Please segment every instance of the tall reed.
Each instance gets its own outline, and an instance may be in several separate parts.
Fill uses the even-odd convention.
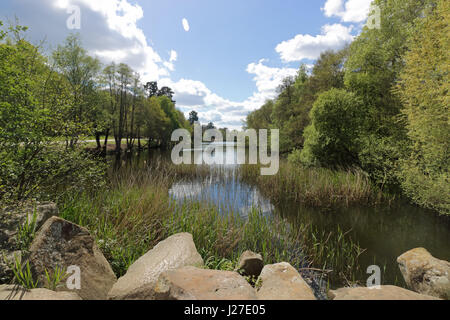
[[[285,161],[281,161],[279,172],[273,176],[264,176],[260,175],[260,165],[244,165],[240,167],[240,175],[243,180],[249,183],[256,184],[262,193],[276,203],[282,202],[286,200],[293,201],[307,206],[318,207],[338,207],[356,205],[371,205],[378,204],[383,201],[384,196],[380,190],[372,184],[367,176],[361,170],[345,171],[337,171],[321,168],[307,168],[299,166],[295,166]]]
[[[234,269],[241,253],[246,250],[251,250],[262,254],[266,264],[287,261],[300,270],[321,269],[333,270],[328,279],[337,280],[353,277],[357,268],[357,259],[361,251],[358,245],[340,230],[332,234],[326,234],[308,225],[288,221],[280,217],[262,215],[258,208],[254,208],[245,218],[230,209],[225,212],[207,201],[185,201],[179,204],[169,197],[168,191],[172,183],[181,176],[187,177],[205,174],[189,168],[175,170],[169,166],[157,165],[139,170],[124,169],[112,175],[107,189],[87,194],[78,194],[66,199],[61,208],[62,217],[88,228],[96,238],[99,245],[118,276],[123,275],[131,264],[162,240],[171,235],[181,232],[188,232],[192,234],[198,250],[209,268],[222,269]]]

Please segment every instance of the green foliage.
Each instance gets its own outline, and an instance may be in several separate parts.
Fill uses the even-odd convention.
[[[360,167],[370,174],[373,181],[380,185],[394,187],[398,184],[397,176],[398,160],[402,157],[408,142],[404,123],[399,118],[402,107],[402,102],[392,89],[395,85],[404,66],[404,56],[408,49],[407,40],[414,32],[414,25],[424,12],[434,1],[426,0],[377,0],[373,2],[381,9],[381,29],[364,27],[362,32],[349,47],[349,56],[345,66],[345,85],[348,90],[355,93],[363,101],[364,111],[360,114],[361,126],[361,132],[357,138],[360,145],[360,151],[358,158]]]
[[[449,108],[450,102],[449,90],[450,58],[450,41],[449,37],[450,29],[450,6],[448,1],[438,1],[437,6],[418,23],[410,43],[411,50],[405,56],[406,63],[398,87],[398,91],[404,104],[403,113],[407,124],[408,136],[411,140],[410,150],[402,160],[400,174],[403,188],[410,197],[417,203],[423,206],[437,210],[444,214],[450,214],[449,196],[450,192],[449,174],[450,160],[449,154],[450,146]]]
[[[68,185],[67,192],[76,184],[78,189],[102,179],[96,172],[97,164],[78,150],[64,151],[64,145],[54,139],[59,136],[71,136],[72,143],[76,138],[78,130],[84,126],[83,121],[75,116],[74,121],[67,115],[72,114],[74,97],[68,76],[69,72],[60,74],[50,69],[48,61],[40,52],[39,48],[25,41],[21,35],[23,27],[11,28],[3,34],[8,40],[0,44],[0,94],[1,98],[0,103],[0,200],[5,201],[22,200],[33,197],[38,198],[48,198],[54,195],[53,191],[57,189],[61,190]],[[75,105],[77,111],[79,106]],[[67,130],[71,130],[70,135]]]
[[[386,200],[380,189],[373,185],[365,173],[360,170],[332,170],[324,168],[308,168],[296,162],[291,162],[281,161],[278,174],[274,176],[260,176],[260,165],[245,165],[240,168],[240,175],[243,181],[252,184],[256,184],[261,192],[274,203],[283,203],[286,201],[292,201],[307,207],[328,208],[345,207],[355,205],[371,206],[376,205]]]
[[[363,102],[354,94],[341,89],[333,89],[320,95],[317,100],[310,114],[312,123],[305,133],[305,146],[300,157],[306,165],[319,164],[323,166],[330,167],[345,166],[350,167],[358,164],[358,153],[359,149],[358,138],[361,126],[360,121],[363,110]]]
[[[21,225],[19,227],[17,234],[17,243],[20,250],[26,252],[29,248],[31,244],[35,237],[36,231],[36,226],[37,214],[36,210],[34,210],[30,221],[28,213],[27,216],[26,221]]]
[[[302,148],[304,144],[304,133],[305,129],[310,123],[309,113],[316,99],[319,94],[333,88],[342,88],[344,84],[343,81],[344,74],[343,65],[347,55],[347,48],[338,52],[328,51],[324,52],[317,61],[310,75],[308,74],[307,69],[303,64],[295,77],[289,77],[285,79],[278,89],[278,97],[274,100],[267,101],[260,109],[249,114],[246,121],[246,127],[254,129],[280,129],[280,151],[283,153]]]
[[[65,268],[60,268],[57,265],[53,271],[49,273],[47,269],[45,269],[46,287],[46,288],[50,290],[55,291],[61,286],[61,283],[67,279],[68,275]]]
[[[15,278],[14,279],[16,283],[24,288],[29,290],[34,289],[38,287],[38,281],[33,279],[33,276],[29,262],[27,261],[25,265],[23,265],[20,259],[21,258],[15,257],[15,261],[12,270],[14,274]]]

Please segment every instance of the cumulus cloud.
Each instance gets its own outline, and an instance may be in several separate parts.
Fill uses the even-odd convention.
[[[322,27],[322,34],[314,36],[307,34],[300,34],[289,40],[283,42],[277,45],[276,50],[280,55],[283,61],[286,62],[300,61],[306,59],[314,60],[318,58],[321,52],[331,49],[336,50],[343,48],[347,44],[353,41],[354,37],[351,33],[353,26],[348,27],[340,24],[336,24],[330,25],[328,24]]]
[[[322,10],[324,11],[325,16],[329,17],[333,17],[333,16],[341,18],[341,22],[355,22],[357,23],[365,21],[367,18],[369,13],[372,0],[346,0],[348,1],[340,0],[327,0]]]
[[[291,68],[275,68],[264,65],[265,59],[261,59],[258,63],[253,63],[249,64],[247,68],[247,73],[255,75],[254,80],[259,93],[265,96],[266,99],[274,97],[276,88],[280,85],[283,79],[289,76],[295,76],[297,73],[297,69]]]
[[[191,31],[190,30],[190,26],[188,20],[185,18],[183,18],[182,21],[183,29],[187,32]]]
[[[51,46],[62,43],[70,32],[79,32],[84,45],[91,54],[98,57],[105,63],[109,63],[113,61],[126,63],[142,75],[144,81],[157,80],[162,77],[167,77],[174,68],[173,64],[174,60],[165,61],[148,43],[146,36],[136,23],[144,17],[143,9],[138,4],[132,4],[126,0],[42,0],[38,1],[32,0],[17,0],[12,3],[13,13],[19,14],[20,23],[31,27],[30,33],[35,41],[46,38]],[[67,9],[77,5],[81,12],[81,30],[69,30],[66,26],[66,21],[69,17]]]
[[[261,106],[265,101],[276,97],[276,89],[285,77],[296,75],[298,69],[290,68],[282,68],[270,67],[266,65],[267,61],[263,59],[255,63],[250,63],[247,67],[246,71],[250,74],[254,75],[256,90],[253,95],[243,101],[232,101],[224,98],[211,91],[203,82],[187,79],[182,79],[178,81],[173,81],[169,78],[165,78],[160,81],[160,85],[169,86],[174,90],[175,94],[174,98],[177,102],[177,105],[187,116],[190,111],[195,110],[199,113],[199,118],[202,123],[212,122],[221,127],[226,127],[230,129],[238,129],[243,126],[243,121],[249,112],[253,111]]]

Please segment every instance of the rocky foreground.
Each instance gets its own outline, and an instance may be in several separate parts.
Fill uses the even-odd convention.
[[[28,262],[34,279],[41,285],[47,282],[48,274],[52,274],[58,268],[76,266],[80,271],[79,288],[70,288],[64,283],[53,290],[41,288],[26,290],[15,285],[0,285],[0,300],[190,300],[316,300],[314,292],[296,269],[286,262],[264,266],[262,256],[247,250],[241,257],[237,271],[232,272],[205,269],[203,261],[195,246],[192,236],[187,233],[176,234],[161,242],[134,263],[123,277],[117,279],[107,261],[97,246],[94,239],[86,229],[58,217],[58,211],[55,205],[47,204],[38,207],[36,223],[39,229],[26,255],[20,251],[20,236],[17,231],[19,225],[27,220],[27,214],[14,214],[7,211],[0,213],[0,283],[6,283],[5,279],[11,278],[11,262],[18,258],[24,263]],[[399,266],[409,288],[413,291],[393,286],[382,286],[378,289],[362,287],[346,288],[330,291],[328,295],[330,300],[427,300],[450,299],[450,263],[433,257],[424,248],[416,248],[398,257]],[[257,280],[253,287],[244,277],[252,277]]]

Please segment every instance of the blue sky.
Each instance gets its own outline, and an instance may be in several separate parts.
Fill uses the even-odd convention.
[[[50,51],[71,32],[66,25],[72,6],[79,6],[81,14],[81,27],[78,31],[87,49],[105,63],[113,61],[127,63],[142,75],[142,81],[157,80],[161,85],[169,85],[175,90],[177,106],[187,114],[192,110],[198,111],[202,122],[212,121],[217,125],[230,128],[240,128],[247,113],[262,105],[266,99],[274,98],[276,88],[284,77],[295,74],[301,63],[311,65],[321,52],[327,49],[340,49],[357,35],[367,17],[371,0],[150,0],[1,0],[0,5],[0,20],[12,19],[16,15],[22,25],[30,26],[29,39],[35,42],[46,38],[45,48]],[[186,21],[190,28],[184,28],[182,20]]]

